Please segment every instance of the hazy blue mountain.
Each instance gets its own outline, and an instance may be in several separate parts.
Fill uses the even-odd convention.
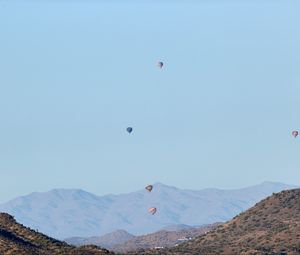
[[[69,244],[77,246],[87,245],[92,244],[108,249],[110,249],[115,245],[123,243],[133,239],[135,236],[131,234],[124,230],[118,230],[111,233],[106,234],[102,236],[97,237],[97,236],[83,238],[81,237],[74,237],[68,238],[63,241],[65,241]]]
[[[157,183],[150,194],[143,189],[129,194],[99,196],[80,190],[58,189],[43,193],[34,193],[14,199],[0,206],[0,211],[14,215],[17,220],[23,224],[53,237],[61,239],[76,236],[84,237],[99,236],[121,229],[125,230],[135,235],[147,234],[175,224],[182,224],[194,226],[218,222],[227,221],[240,212],[249,208],[262,199],[276,192],[295,187],[279,183],[264,182],[262,184],[242,189],[233,190],[205,189],[199,191],[180,189]],[[148,214],[147,209],[153,206],[157,207],[157,213],[153,215]]]
[[[190,229],[195,227],[196,226],[191,226],[183,224],[171,224],[173,225],[169,225],[162,228],[161,230],[170,231],[177,231]]]

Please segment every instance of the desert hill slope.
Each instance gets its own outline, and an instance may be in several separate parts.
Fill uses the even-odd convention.
[[[218,227],[214,230],[189,242],[184,243],[172,249],[165,249],[157,251],[153,250],[146,251],[138,254],[158,254],[162,255],[171,254],[175,255],[188,254],[202,254],[200,255],[225,254],[231,255],[240,254],[287,254],[289,255],[300,254],[300,189],[294,189],[275,194],[263,200],[247,211],[237,216],[232,220],[225,224]]]
[[[194,190],[180,189],[159,183],[155,184],[153,191],[149,194],[144,189],[126,194],[99,196],[78,189],[58,189],[40,193],[36,192],[23,197],[19,197],[8,202],[0,205],[0,211],[13,215],[17,221],[33,229],[37,229],[41,232],[54,238],[63,239],[76,236],[83,237],[98,236],[122,229],[134,235],[142,235],[155,232],[167,226],[178,224],[197,226],[227,221],[239,213],[249,208],[262,199],[276,192],[297,187],[278,183],[265,182],[258,185],[241,189],[231,190],[210,189]],[[148,214],[147,209],[152,206],[158,207],[158,211],[154,217]]]
[[[114,254],[107,251],[108,250],[101,249],[95,246],[87,246],[76,248],[65,243],[51,238],[30,229],[16,222],[14,218],[8,214],[4,213],[0,213],[0,254],[3,255],[95,255]]]
[[[207,225],[199,227],[188,228],[176,231],[172,231],[162,230],[154,233],[136,237],[126,242],[113,246],[110,250],[121,253],[125,253],[131,251],[139,251],[143,250],[152,249],[156,247],[172,247],[176,245],[204,234],[209,231],[217,227],[220,224],[210,224],[212,225]]]
[[[193,238],[202,234],[214,228],[220,224],[217,223],[215,224],[211,224],[200,226],[190,226],[181,224],[179,225],[171,225],[164,228],[159,231],[145,235],[135,236],[131,234],[124,230],[119,230],[100,236],[94,236],[85,238],[83,237],[73,237],[65,239],[64,241],[71,245],[79,246],[86,245],[95,245],[111,250],[118,252],[123,252],[134,251],[144,249],[154,248],[155,246],[172,247],[176,244],[181,242],[188,238]],[[183,240],[177,240],[181,238]]]

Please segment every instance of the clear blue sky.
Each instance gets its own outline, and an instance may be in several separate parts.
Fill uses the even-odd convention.
[[[142,0],[130,1],[42,0],[28,1],[0,0],[0,171],[1,177],[0,202],[34,191],[44,191],[54,188],[81,188],[98,194],[130,192],[141,188],[147,183],[159,182],[183,188],[199,189],[207,187],[236,188],[259,183],[266,180],[300,185],[300,140],[291,138],[292,129],[300,129],[300,15],[300,2],[296,0],[218,0],[172,1]],[[165,68],[161,71],[155,66],[158,60],[165,61]],[[133,126],[134,130],[131,135],[126,133],[126,126]]]

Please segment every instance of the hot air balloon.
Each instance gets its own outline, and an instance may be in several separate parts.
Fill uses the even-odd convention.
[[[161,70],[164,64],[163,62],[159,61],[157,64],[157,65]]]
[[[157,209],[154,207],[152,207],[148,209],[148,212],[153,215],[156,213]]]
[[[149,185],[144,188],[149,192],[151,192],[153,188],[153,185]]]
[[[293,131],[292,134],[295,138],[298,136],[299,132],[297,131]]]
[[[127,129],[126,129],[128,133],[130,133],[134,130],[133,129],[132,127],[127,127]]]

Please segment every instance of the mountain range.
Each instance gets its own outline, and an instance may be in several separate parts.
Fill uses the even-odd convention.
[[[0,205],[0,211],[11,214],[21,223],[55,238],[62,239],[75,236],[86,237],[103,235],[121,229],[125,230],[134,235],[141,235],[151,233],[174,224],[183,224],[191,226],[197,226],[219,222],[226,222],[236,215],[249,208],[259,201],[275,192],[293,188],[294,186],[279,183],[265,182],[259,185],[240,189],[232,190],[210,189],[194,190],[180,189],[162,184],[156,183],[151,194],[142,189],[128,194],[98,196],[79,189],[57,189],[41,193],[35,192],[25,196],[19,197]],[[148,208],[153,206],[157,207],[157,214],[151,215],[147,212]]]
[[[248,210],[235,217],[230,221],[203,235],[198,237],[193,240],[185,242],[175,247],[167,249],[158,249],[128,253],[134,255],[194,255],[198,254],[205,255],[213,255],[217,254],[224,255],[271,255],[275,254],[286,255],[300,255],[300,189],[284,191],[273,195],[263,200]]]
[[[207,225],[200,227],[196,227],[174,231],[163,230],[153,233],[136,237],[129,240],[125,242],[117,244],[109,249],[113,251],[119,253],[125,253],[133,251],[139,251],[143,250],[154,249],[160,247],[166,248],[176,246],[184,242],[191,240],[208,232],[215,228],[220,224],[215,224]]]
[[[300,255],[300,189],[293,189],[280,192],[264,199],[248,210],[239,214],[231,220],[193,238],[186,238],[181,244],[176,244],[171,248],[155,247],[150,249],[127,252],[126,255],[213,255],[217,254],[224,255],[251,255],[255,254],[260,255],[272,254],[289,255]],[[82,246],[77,248],[49,237],[41,233],[24,226],[16,221],[11,215],[4,213],[0,213],[0,254],[5,255],[92,255],[116,254],[99,247],[91,245]],[[152,240],[154,245],[164,240],[169,240],[170,236],[166,235],[162,230],[160,234],[156,234],[152,237],[158,237],[161,239],[149,238],[148,243]],[[180,231],[190,231],[188,229]]]
[[[131,251],[145,250],[157,247],[172,247],[175,245],[190,239],[201,235],[215,228],[219,225],[217,222],[216,224],[206,225],[198,227],[193,227],[181,224],[177,225],[168,226],[164,229],[147,235],[135,236],[130,234],[124,230],[118,230],[108,234],[102,236],[96,237],[83,238],[79,237],[68,238],[64,240],[66,242],[71,245],[79,246],[88,245],[96,245],[118,253],[125,253]]]

